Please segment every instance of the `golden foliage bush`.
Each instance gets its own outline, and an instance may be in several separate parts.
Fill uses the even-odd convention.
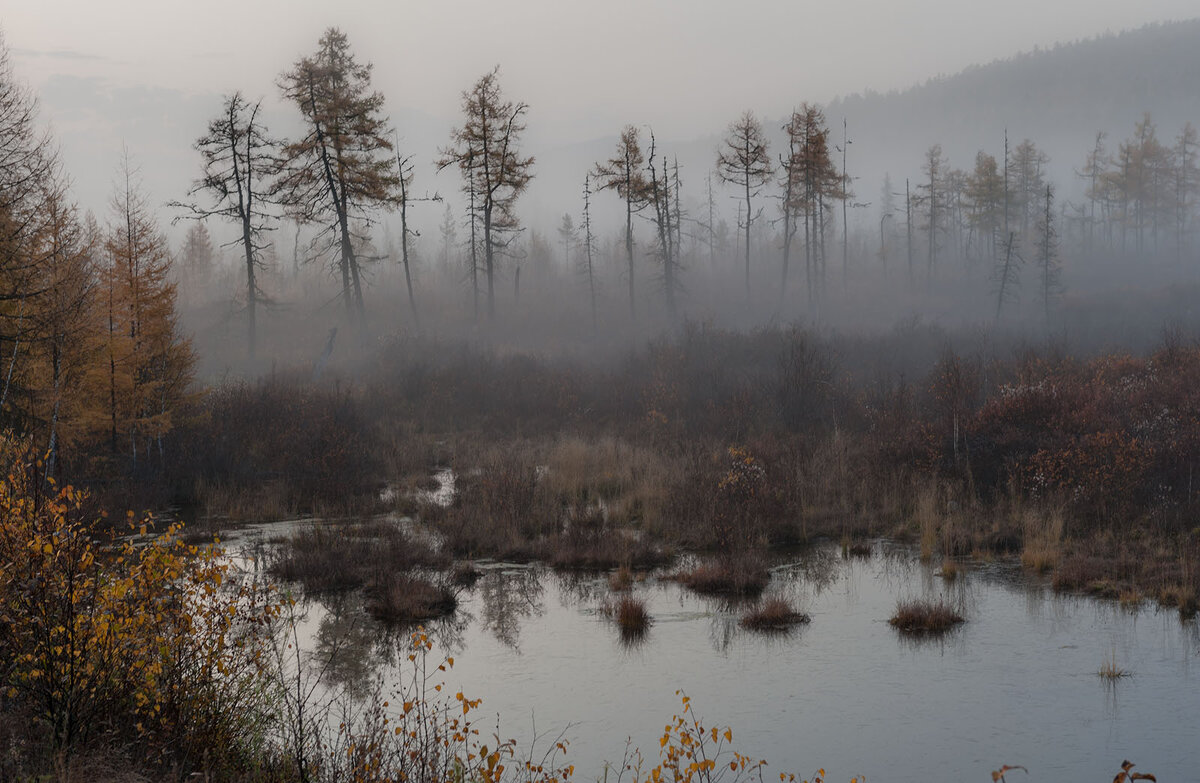
[[[18,463],[0,485],[0,671],[6,686],[0,700],[2,712],[22,715],[49,737],[53,754],[65,758],[91,744],[125,748],[152,767],[182,771],[234,764],[255,754],[264,740],[270,706],[261,683],[271,622],[279,607],[258,582],[235,575],[216,549],[185,545],[174,525],[157,534],[130,514],[127,528],[120,537],[108,521],[87,518],[81,513],[82,493],[39,480],[41,463]]]

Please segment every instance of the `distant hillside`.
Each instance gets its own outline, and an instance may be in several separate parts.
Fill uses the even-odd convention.
[[[1012,58],[969,68],[955,75],[933,79],[910,89],[883,94],[868,92],[836,100],[825,108],[831,127],[847,119],[859,170],[874,175],[877,167],[891,168],[893,178],[917,175],[922,154],[932,143],[941,143],[954,166],[969,169],[978,148],[999,154],[1006,126],[1013,144],[1030,137],[1051,155],[1053,175],[1061,181],[1082,164],[1098,130],[1106,132],[1110,149],[1133,132],[1134,122],[1150,111],[1164,143],[1170,143],[1187,120],[1200,126],[1200,19],[1152,26],[1021,54]],[[876,194],[863,191],[867,199]]]
[[[905,177],[919,178],[924,154],[933,143],[940,143],[953,168],[971,169],[978,149],[1000,156],[1006,127],[1013,147],[1028,137],[1050,155],[1049,176],[1069,199],[1082,187],[1073,172],[1082,166],[1099,130],[1106,133],[1110,152],[1131,133],[1145,111],[1151,112],[1162,142],[1170,145],[1187,120],[1200,127],[1200,19],[1196,20],[1157,25],[1034,51],[934,79],[902,91],[856,94],[836,100],[824,107],[834,143],[841,145],[841,118],[847,119],[850,140],[848,167],[856,180],[856,201],[877,204],[884,172],[891,174],[895,188],[903,190]],[[538,176],[522,208],[529,224],[550,232],[564,209],[574,211],[583,174],[594,161],[611,155],[619,128],[612,128],[606,137],[576,144],[551,144],[537,148]],[[679,159],[686,195],[694,213],[702,208],[705,175],[712,170],[722,129],[705,128],[692,139],[659,139],[659,149]],[[783,149],[783,117],[763,117],[775,159]],[[598,230],[607,231],[616,219],[616,199],[600,196]],[[732,225],[735,207],[724,191],[717,202]],[[865,226],[878,219],[873,209],[857,211],[856,219]],[[905,56],[898,45],[895,57]]]

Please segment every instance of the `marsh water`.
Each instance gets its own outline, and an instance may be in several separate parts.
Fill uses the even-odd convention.
[[[1055,594],[1044,579],[1026,573],[1014,561],[973,564],[954,582],[941,578],[937,564],[921,563],[912,549],[881,540],[869,558],[845,558],[835,545],[817,546],[776,564],[767,595],[783,595],[812,616],[810,623],[783,634],[746,631],[737,624],[744,606],[696,596],[676,583],[652,574],[633,586],[633,594],[646,600],[653,623],[642,639],[624,639],[602,607],[612,597],[606,576],[563,576],[538,566],[481,563],[482,578],[462,593],[455,617],[430,626],[439,652],[456,657],[446,687],[480,699],[489,729],[499,714],[502,734],[526,741],[565,730],[579,780],[603,778],[605,762],[620,762],[628,739],[654,760],[663,728],[680,706],[677,691],[684,690],[708,725],[732,726],[736,750],[768,761],[767,780],[784,770],[807,778],[822,767],[832,782],[865,775],[868,781],[991,780],[990,772],[1004,764],[1027,766],[1030,781],[1110,780],[1126,757],[1162,780],[1195,780],[1200,773],[1200,633],[1195,622],[1181,622],[1177,612]],[[376,676],[395,677],[387,652],[397,641],[366,620],[352,596],[305,605],[302,630],[314,652],[337,650],[338,661],[326,674],[329,686],[363,690]],[[943,597],[958,607],[968,621],[941,638],[910,638],[886,623],[900,598]],[[1097,674],[1107,658],[1129,674],[1112,681]]]

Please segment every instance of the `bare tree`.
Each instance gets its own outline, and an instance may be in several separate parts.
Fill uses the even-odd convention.
[[[1061,269],[1058,256],[1058,233],[1054,223],[1053,200],[1053,187],[1046,184],[1043,210],[1037,225],[1038,243],[1036,260],[1038,264],[1040,283],[1046,327],[1049,329],[1051,301],[1061,292]]]
[[[473,87],[462,94],[463,126],[452,130],[452,145],[442,150],[437,165],[439,170],[457,164],[476,197],[482,240],[483,259],[488,288],[487,302],[489,319],[495,318],[494,281],[498,256],[506,249],[512,236],[521,229],[514,210],[516,200],[532,180],[535,158],[519,153],[520,138],[526,127],[524,117],[528,110],[528,104],[504,100],[499,83],[499,66],[479,79]]]
[[[657,253],[662,266],[664,293],[667,312],[673,318],[676,312],[676,295],[679,282],[678,276],[681,222],[678,194],[679,188],[678,167],[676,163],[673,183],[665,155],[662,159],[662,174],[660,179],[655,159],[656,141],[652,131],[650,137],[650,149],[646,169],[649,176],[647,187],[649,202],[653,209],[651,219],[655,225],[658,241]]]
[[[420,197],[412,197],[409,192],[414,175],[411,156],[401,156],[398,143],[396,159],[399,185],[398,203],[401,221],[401,262],[404,271],[407,294],[414,325],[420,330],[420,319],[415,300],[410,266],[409,237],[420,237],[419,232],[408,227],[408,207],[410,203],[427,201],[440,202],[442,197],[436,193]]]
[[[590,211],[590,201],[591,197],[590,180],[591,174],[586,174],[583,189],[582,251],[583,249],[582,268],[586,276],[591,306],[593,332],[597,325],[597,314],[596,291],[594,272],[594,258],[595,240],[591,230]]]
[[[745,223],[745,282],[747,299],[750,295],[751,226],[755,218],[752,208],[752,198],[757,196],[772,177],[773,169],[768,152],[768,143],[762,127],[751,111],[747,111],[730,126],[727,135],[718,151],[717,171],[722,180],[742,188],[746,212]]]
[[[1004,304],[1016,300],[1018,291],[1019,279],[1019,270],[1022,260],[1019,251],[1016,247],[1016,232],[1009,230],[1003,244],[1003,257],[997,263],[993,270],[993,282],[997,295],[996,320],[1000,317]]]
[[[400,184],[392,156],[393,147],[383,111],[384,97],[370,88],[371,65],[357,63],[344,33],[331,27],[321,37],[316,54],[301,59],[279,79],[284,96],[301,110],[307,134],[283,147],[284,167],[275,192],[294,218],[304,223],[319,222],[327,224],[314,241],[327,240],[337,251],[343,298],[348,315],[356,312],[360,321],[365,318],[360,261],[354,245],[360,238],[354,224],[371,225],[375,210],[395,206]]]
[[[941,237],[945,230],[943,213],[946,208],[945,182],[947,163],[942,154],[941,144],[933,144],[926,153],[923,169],[925,176],[924,182],[918,186],[918,191],[922,191],[920,198],[925,207],[927,238],[927,280],[931,282]]]
[[[257,304],[263,299],[255,273],[263,265],[259,255],[265,246],[262,238],[271,216],[265,207],[270,204],[268,180],[276,170],[278,143],[269,137],[259,117],[262,101],[251,104],[238,91],[226,98],[221,114],[210,122],[206,133],[194,144],[203,161],[203,173],[188,192],[190,198],[202,194],[211,198],[211,205],[173,202],[172,206],[187,209],[191,218],[202,220],[212,217],[221,217],[236,223],[239,229],[238,239],[233,243],[241,246],[246,270],[246,300],[249,356],[254,357],[257,343]]]

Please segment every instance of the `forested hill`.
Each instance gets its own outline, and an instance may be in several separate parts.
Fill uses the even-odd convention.
[[[1013,144],[1029,137],[1052,156],[1052,175],[1061,180],[1081,166],[1099,131],[1106,132],[1110,149],[1133,132],[1134,123],[1149,111],[1165,144],[1175,137],[1186,121],[1200,125],[1200,19],[1162,24],[1029,52],[934,79],[908,89],[884,94],[869,91],[836,100],[826,107],[826,115],[838,141],[842,117],[848,121],[853,154],[865,179],[874,180],[877,167],[891,168],[894,177],[916,176],[923,150],[940,142],[954,166],[968,169],[978,148],[1000,153],[1006,127]],[[896,57],[904,57],[902,44],[897,43]],[[877,194],[863,191],[860,195],[868,201]]]

